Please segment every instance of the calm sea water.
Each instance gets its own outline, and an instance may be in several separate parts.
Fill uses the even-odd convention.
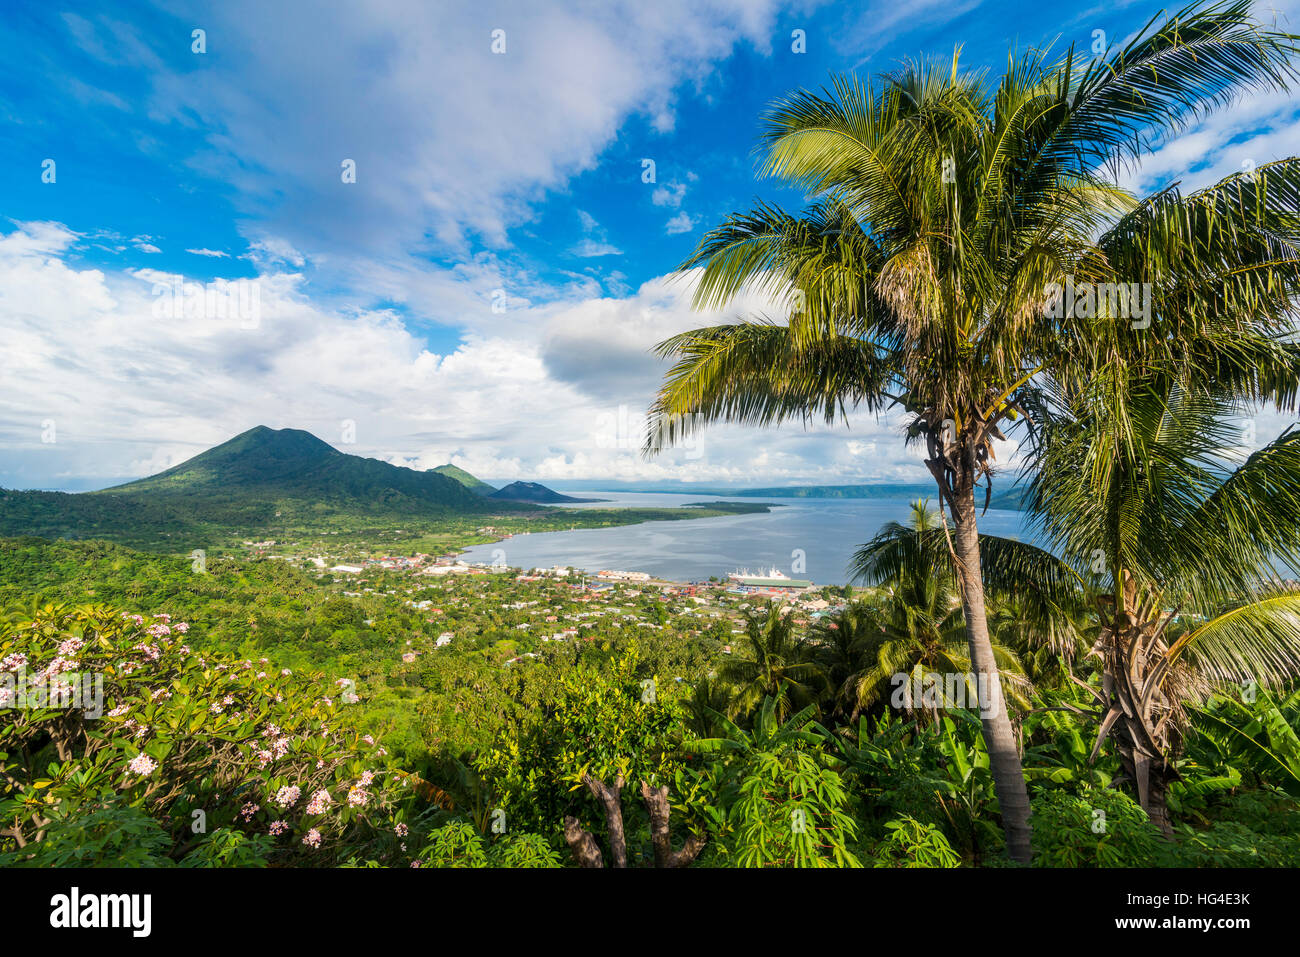
[[[770,513],[521,535],[501,542],[470,548],[464,558],[471,562],[491,562],[502,557],[507,564],[521,568],[568,566],[593,572],[605,569],[647,572],[654,576],[681,581],[721,577],[743,567],[755,573],[775,566],[788,576],[826,584],[846,584],[852,554],[887,522],[908,520],[911,498],[864,500],[824,499],[740,499],[777,505]],[[610,500],[604,503],[569,506],[574,508],[647,507],[672,507],[690,503],[726,499],[700,495],[608,492],[570,493]],[[981,531],[997,535],[1029,537],[1023,528],[1021,512],[990,510],[980,518]],[[796,564],[802,552],[803,568]]]

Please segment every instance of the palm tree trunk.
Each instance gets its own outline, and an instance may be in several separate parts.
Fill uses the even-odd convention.
[[[955,530],[953,547],[957,559],[970,658],[981,700],[987,693],[989,700],[979,701],[983,731],[1001,814],[1007,851],[1012,860],[1028,864],[1032,856],[1029,800],[1017,743],[1007,712],[989,634],[984,595],[974,496],[974,483],[972,475],[967,481],[958,480],[951,501]]]

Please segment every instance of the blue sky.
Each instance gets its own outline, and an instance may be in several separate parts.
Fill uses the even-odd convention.
[[[888,422],[854,421],[852,429],[716,430],[699,447],[646,463],[623,436],[663,370],[645,352],[656,339],[699,323],[670,275],[710,224],[760,198],[797,208],[805,198],[756,179],[752,151],[761,110],[794,87],[821,87],[831,73],[890,71],[906,55],[948,55],[961,43],[963,63],[998,70],[1012,45],[1120,43],[1161,8],[1152,3],[1057,6],[1028,2],[784,3],[773,1],[429,4],[235,3],[8,4],[0,45],[0,178],[0,316],[13,352],[0,410],[0,487],[94,488],[161,469],[256,424],[307,428],[343,449],[424,468],[450,460],[490,478],[729,482],[916,480],[924,474]],[[1150,190],[1178,178],[1194,186],[1294,151],[1298,110],[1290,97],[1257,97],[1166,144],[1131,176],[1131,187]],[[149,307],[176,274],[188,281],[257,280],[263,317],[252,329],[221,320],[163,323]],[[355,161],[356,182],[342,182],[343,161]],[[494,30],[504,30],[505,53],[492,52]],[[644,160],[655,162],[655,183],[643,183]],[[44,161],[54,160],[54,183],[41,181]],[[205,52],[194,52],[193,30],[204,30]]]

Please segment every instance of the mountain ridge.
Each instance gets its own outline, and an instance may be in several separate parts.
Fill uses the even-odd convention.
[[[555,491],[539,483],[515,481],[489,494],[485,497],[496,500],[544,504],[567,503],[587,503],[605,501],[601,499],[572,497]]]
[[[460,483],[478,495],[489,495],[497,490],[496,486],[491,485],[468,472],[448,462],[429,471],[444,475]]]
[[[150,493],[189,497],[208,491],[224,493],[236,491],[272,493],[279,497],[308,497],[318,501],[335,502],[355,499],[373,503],[399,497],[441,508],[469,511],[482,508],[482,499],[453,478],[433,471],[420,471],[340,451],[309,432],[297,429],[274,430],[261,424],[158,474],[88,494],[136,495]]]

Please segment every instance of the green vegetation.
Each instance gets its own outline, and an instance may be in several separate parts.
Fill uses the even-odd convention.
[[[497,490],[494,486],[449,463],[435,468],[431,471],[451,478],[477,494],[486,495]]]
[[[20,654],[29,685],[58,658],[104,678],[102,719],[67,709],[22,708],[0,712],[0,746],[11,793],[0,807],[0,856],[10,865],[131,863],[138,866],[255,866],[293,864],[464,866],[967,866],[997,863],[1005,852],[989,759],[973,697],[944,679],[962,664],[930,656],[929,624],[960,615],[951,568],[918,560],[934,543],[934,515],[919,507],[914,524],[886,529],[869,547],[877,585],[845,599],[833,588],[784,607],[756,605],[720,589],[698,596],[623,584],[591,593],[573,579],[504,574],[435,578],[376,566],[346,577],[283,559],[215,559],[202,574],[188,562],[99,542],[0,541],[0,671],[12,676]],[[1095,720],[1079,712],[1101,680],[1103,662],[1084,655],[1100,620],[1085,613],[1050,646],[1014,599],[994,587],[989,602],[995,642],[1025,666],[1011,706],[1024,737],[1026,780],[1035,811],[1035,864],[1075,866],[1296,866],[1300,832],[1300,690],[1218,693],[1193,707],[1168,797],[1172,842],[1147,817],[1113,740],[1089,761]],[[362,779],[371,798],[358,810],[347,799]],[[128,769],[142,753],[156,766],[145,776]],[[283,738],[285,754],[261,766],[269,745]],[[287,810],[274,799],[296,785],[300,798]],[[207,833],[190,829],[196,809],[206,814]],[[878,674],[888,660],[899,662],[883,687]],[[139,620],[107,609],[109,605],[139,609]]]
[[[1054,427],[1073,418],[1090,430],[1096,407],[1109,409],[1116,450],[1080,462],[1095,491],[1106,468],[1132,465],[1137,413],[1123,403],[1149,385],[1167,400],[1176,390],[1229,402],[1295,404],[1300,355],[1293,332],[1300,289],[1300,159],[1282,159],[1186,196],[1175,186],[1141,199],[1122,188],[1121,172],[1141,160],[1148,146],[1252,90],[1285,91],[1297,75],[1295,37],[1257,22],[1245,0],[1188,8],[1088,62],[1071,47],[1056,61],[1041,49],[1009,56],[1007,71],[993,81],[950,58],[913,62],[869,85],[854,76],[837,78],[828,91],[795,91],[764,114],[761,139],[762,172],[816,199],[797,215],[765,204],[731,216],[709,232],[682,268],[698,269],[697,306],[724,310],[742,293],[789,297],[788,322],[764,318],[686,331],[659,344],[660,355],[676,359],[650,413],[669,425],[647,438],[650,452],[712,422],[764,425],[903,408],[909,442],[921,444],[949,518],[970,661],[981,686],[995,687],[1000,671],[985,606],[978,510],[990,504],[997,441],[1022,426],[1033,449],[1051,445]],[[1011,718],[999,700],[981,714],[1010,854],[1021,863],[1031,859],[1030,807]],[[1127,563],[1115,562],[1114,605],[1117,618],[1127,620]],[[1138,778],[1147,805],[1146,765],[1162,744],[1152,739],[1140,748]],[[1252,572],[1255,552],[1217,556]],[[1121,508],[1095,524],[1129,521]],[[1125,707],[1147,707],[1141,693]],[[1184,548],[1212,542],[1197,535]]]
[[[251,433],[146,482],[76,499],[122,534],[132,518],[157,518],[153,547],[186,554],[169,535],[238,527],[224,519],[270,507],[302,536],[216,549],[193,560],[100,542],[0,539],[0,863],[11,865],[609,867],[1300,866],[1300,591],[1277,570],[1300,559],[1300,433],[1291,430],[1247,456],[1224,424],[1254,404],[1295,407],[1300,360],[1293,324],[1300,280],[1300,160],[1283,160],[1185,197],[1175,188],[1140,202],[1114,185],[1115,167],[1137,159],[1145,143],[1249,87],[1282,88],[1294,77],[1294,39],[1254,23],[1244,2],[1180,13],[1085,66],[1026,54],[993,87],[951,65],[915,64],[871,89],[849,78],[824,95],[796,93],[765,118],[766,170],[819,198],[799,217],[763,206],[712,231],[696,255],[702,303],[721,305],[752,284],[801,292],[788,325],[747,322],[684,333],[662,347],[678,359],[658,400],[667,439],[716,419],[762,424],[902,405],[937,483],[940,507],[882,527],[855,556],[856,588],[825,588],[782,604],[757,604],[723,585],[587,584],[577,576],[437,565],[390,554],[391,543],[434,550],[556,523],[619,522],[654,510],[461,510],[480,499],[452,478],[356,461],[303,434]],[[1025,505],[1050,549],[979,533],[977,484],[991,502],[994,442],[1027,421],[1031,468]],[[1116,304],[1043,303],[1043,285],[1060,282],[1149,284],[1145,325]],[[57,526],[65,501],[6,495],[4,528]],[[733,513],[766,506],[729,503],[656,512],[659,519]]]

